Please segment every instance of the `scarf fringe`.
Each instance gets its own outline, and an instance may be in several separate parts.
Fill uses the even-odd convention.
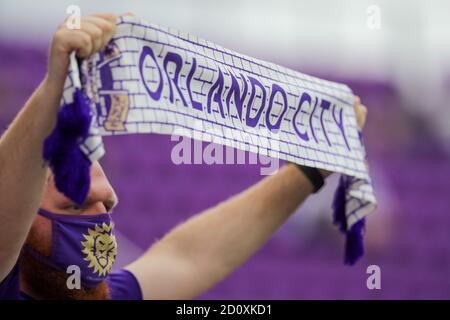
[[[364,243],[363,239],[365,224],[365,217],[352,225],[352,227],[347,231],[346,236],[345,254],[345,258],[344,262],[348,265],[354,265],[364,254]]]
[[[47,161],[54,174],[56,188],[78,205],[82,205],[88,193],[90,186],[90,168],[91,162],[83,153],[80,148],[80,144],[88,137],[92,117],[91,115],[88,101],[84,96],[80,88],[75,88],[73,103],[65,105],[58,112],[56,125],[54,129],[44,142],[43,158]]]
[[[346,194],[349,186],[348,179],[343,175],[341,175],[337,189],[334,196],[333,205],[333,223],[338,225],[340,231],[346,234],[346,241],[345,248],[344,263],[348,265],[354,265],[364,254],[364,248],[363,237],[365,225],[365,220],[364,218],[354,223],[350,229],[348,230],[346,215]]]

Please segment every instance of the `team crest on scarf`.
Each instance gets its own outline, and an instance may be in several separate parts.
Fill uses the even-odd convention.
[[[84,249],[81,251],[87,256],[83,259],[89,262],[88,268],[94,268],[93,272],[98,274],[100,276],[106,276],[109,272],[115,260],[117,252],[117,245],[115,236],[112,232],[114,225],[112,222],[108,224],[104,223],[101,226],[97,224],[94,231],[88,227],[88,234],[83,234],[83,237],[87,240],[81,243]]]

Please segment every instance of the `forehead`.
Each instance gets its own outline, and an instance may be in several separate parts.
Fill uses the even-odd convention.
[[[91,179],[95,178],[99,178],[100,176],[104,175],[104,173],[103,169],[98,161],[93,162],[90,169],[90,173]],[[55,180],[54,179],[54,175],[51,169],[48,166],[47,171],[47,182]]]
[[[91,167],[90,172],[90,190],[87,198],[94,197],[96,201],[105,201],[112,197],[111,196],[115,197],[115,193],[106,176],[104,173],[102,168],[98,162],[94,162]],[[51,208],[55,206],[57,207],[66,206],[72,202],[61,193],[60,193],[55,184],[54,174],[51,169],[47,169],[47,177],[46,184],[43,196],[41,205]]]

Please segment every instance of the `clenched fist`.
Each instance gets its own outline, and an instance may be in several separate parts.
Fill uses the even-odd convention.
[[[64,21],[60,26],[54,35],[50,49],[48,71],[47,79],[56,84],[63,84],[66,77],[69,64],[69,56],[72,51],[75,51],[78,57],[86,58],[102,49],[111,39],[115,31],[117,16],[105,13],[103,14],[97,14],[81,18],[81,22],[80,29],[69,29]]]

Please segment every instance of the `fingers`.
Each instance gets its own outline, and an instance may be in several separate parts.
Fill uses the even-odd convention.
[[[69,64],[69,54],[74,50],[80,58],[86,58],[102,49],[111,39],[115,32],[117,17],[112,14],[103,13],[81,18],[80,29],[70,29],[66,22],[62,23],[54,35],[50,49],[49,56],[47,79],[56,85],[60,85],[64,83],[66,77]]]
[[[111,14],[98,14],[96,15],[81,18],[80,29],[68,29],[65,23],[63,23],[55,34],[54,41],[55,47],[64,53],[68,53],[73,50],[76,50],[78,56],[82,58],[86,58],[102,49],[111,39],[115,31],[116,16]]]
[[[109,21],[115,24],[117,19],[117,16],[113,14],[109,13],[99,13],[92,16],[97,17],[98,17]]]
[[[357,121],[358,126],[361,131],[364,128],[367,116],[367,107],[361,103],[361,101],[360,97],[356,96],[355,95],[354,107],[356,115]]]
[[[92,16],[86,17],[81,19],[81,27],[80,31],[87,33],[89,35],[91,42],[91,50],[87,54],[83,52],[83,56],[79,51],[80,56],[84,58],[102,49],[109,42],[112,37],[115,30],[115,24],[116,18],[111,15],[104,14],[100,16]]]
[[[63,40],[65,44],[67,49],[65,51],[69,53],[70,51],[75,50],[78,56],[84,58],[89,56],[93,50],[93,43],[91,38],[89,34],[83,31],[77,30],[70,30],[64,33],[64,40]]]
[[[94,16],[90,16],[92,17],[86,17],[84,22],[85,22],[87,28],[90,28],[92,26],[98,28],[101,33],[101,35],[100,48],[104,47],[111,39],[113,35],[116,28],[115,19],[114,17],[114,20],[109,20]],[[82,23],[82,27],[83,29],[83,25]]]
[[[103,33],[101,29],[95,24],[90,22],[86,19],[82,19],[81,23],[81,27],[80,31],[84,32],[88,35],[91,42],[91,51],[87,54],[89,55],[93,53],[98,52],[103,46]],[[85,58],[85,55],[81,57]]]

